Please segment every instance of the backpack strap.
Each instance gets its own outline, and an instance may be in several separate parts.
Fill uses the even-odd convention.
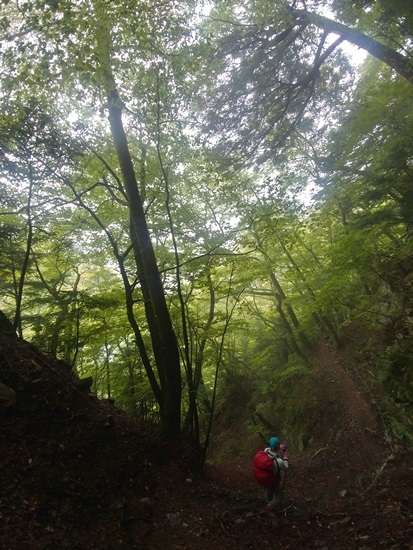
[[[277,473],[275,475],[277,484],[278,483],[279,483],[281,479],[281,473],[280,466],[278,462],[277,457],[275,457],[272,459],[274,464],[274,461],[277,467]]]
[[[274,472],[275,480],[275,484],[273,485],[277,485],[280,483],[281,479],[281,473],[280,466],[277,459],[278,458],[276,454],[268,449],[264,449],[266,450],[264,451],[268,457],[272,460],[272,464],[273,463],[275,462],[276,466],[276,472]]]

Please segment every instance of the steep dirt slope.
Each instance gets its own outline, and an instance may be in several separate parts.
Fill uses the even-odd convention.
[[[319,369],[322,392],[326,397],[317,419],[312,444],[299,456],[292,456],[292,468],[286,480],[286,511],[276,520],[264,516],[261,490],[252,479],[250,458],[238,462],[235,448],[233,462],[209,468],[199,477],[191,471],[188,448],[184,443],[168,444],[155,427],[140,423],[88,394],[88,389],[71,374],[65,365],[45,357],[27,343],[0,333],[0,381],[16,392],[15,402],[8,394],[0,401],[0,550],[89,549],[193,549],[274,548],[275,544],[287,548],[365,549],[384,548],[413,549],[413,456],[400,446],[385,441],[382,421],[370,392],[353,379],[350,362],[343,364],[324,342],[320,344],[314,368]]]

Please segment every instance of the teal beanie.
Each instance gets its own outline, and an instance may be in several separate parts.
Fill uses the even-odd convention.
[[[268,443],[271,449],[271,450],[275,450],[279,448],[280,443],[279,439],[276,437],[271,437]]]

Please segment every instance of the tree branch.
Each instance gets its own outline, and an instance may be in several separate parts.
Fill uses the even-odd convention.
[[[298,21],[306,22],[317,26],[327,32],[339,35],[341,38],[366,51],[386,64],[410,82],[413,83],[413,64],[412,60],[386,45],[356,29],[347,26],[341,23],[315,13],[304,10],[295,10],[294,14]]]

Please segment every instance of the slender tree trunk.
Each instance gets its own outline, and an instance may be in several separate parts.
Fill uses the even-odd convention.
[[[114,89],[108,98],[109,118],[114,142],[129,203],[133,233],[135,258],[138,270],[138,276],[145,303],[145,309],[153,345],[153,350],[163,392],[163,400],[160,404],[162,421],[165,433],[174,437],[180,435],[181,401],[181,380],[179,352],[175,334],[172,325],[164,294],[162,283],[148,229],[133,167],[121,118],[121,112],[118,106],[120,101]]]
[[[308,292],[314,301],[317,299],[315,293],[307,282],[306,278],[300,268],[279,236],[277,236],[278,241],[282,249],[286,255],[290,262],[293,267],[303,281]],[[317,312],[313,312],[313,316],[320,328],[324,327],[330,334],[333,338],[337,347],[340,343],[340,339],[333,325],[326,316],[321,313]]]
[[[299,322],[293,309],[290,305],[287,304],[286,310],[296,331],[301,342],[306,349],[311,349],[311,345],[306,335],[301,327]],[[280,308],[282,311],[282,304],[286,301],[286,296],[280,284],[273,271],[269,268],[269,273],[272,286],[276,292],[276,297],[277,309],[280,313]],[[283,313],[284,318],[283,322],[286,323],[285,313]],[[287,320],[287,324],[290,325],[290,324]],[[293,335],[291,330],[292,337]]]
[[[135,378],[134,369],[132,363],[128,360],[127,366],[128,372],[128,392],[132,402],[133,415],[137,415],[138,412],[136,398],[135,382]]]
[[[24,286],[28,268],[33,238],[33,225],[31,207],[34,181],[32,167],[29,160],[29,187],[26,211],[27,215],[27,228],[28,228],[25,254],[19,280],[16,298],[16,310],[13,325],[19,336],[22,338],[23,336],[21,321],[22,306]]]
[[[198,411],[198,404],[201,403],[206,411],[211,412],[211,405],[206,396],[206,390],[204,389],[203,397],[199,398],[199,390],[200,386],[203,382],[202,367],[203,367],[204,353],[207,341],[209,328],[211,327],[214,318],[215,310],[215,293],[210,274],[206,273],[207,285],[210,297],[208,318],[206,324],[203,328],[201,337],[196,342],[196,349],[193,374],[193,379],[192,383],[189,387],[189,391],[193,393],[193,399],[189,399],[189,407],[185,424],[186,426],[190,426],[195,420],[195,432],[198,451],[200,449],[200,435]]]
[[[208,449],[212,427],[215,408],[218,384],[219,373],[222,363],[222,359],[226,335],[235,307],[235,303],[230,306],[230,298],[231,294],[233,273],[231,272],[229,290],[226,299],[226,309],[225,324],[217,349],[217,354],[215,374],[211,406],[211,410],[207,427],[205,444],[201,458],[201,468],[204,466]]]
[[[125,301],[127,317],[135,337],[135,341],[155,398],[159,404],[163,402],[163,390],[159,384],[154,371],[138,324],[134,314],[134,302],[132,285],[130,284],[127,272],[125,268],[125,259],[126,255],[120,255],[117,244],[111,233],[97,215],[95,211],[87,206],[69,179],[65,179],[64,181],[72,191],[79,205],[87,211],[106,235],[111,245],[114,256],[116,259],[123,282],[125,293]],[[130,235],[132,236],[134,231],[132,223],[130,223]],[[148,308],[147,315],[151,314],[151,310]],[[47,288],[47,283],[42,279]],[[106,167],[106,163],[101,159]]]
[[[183,343],[183,352],[182,352],[185,369],[188,388],[188,396],[189,402],[188,417],[189,435],[194,446],[198,451],[200,447],[200,440],[196,391],[194,385],[194,379],[193,364],[190,349],[190,341],[189,336],[185,301],[182,290],[179,253],[175,235],[174,225],[170,208],[170,194],[168,174],[163,161],[163,157],[161,149],[162,138],[161,121],[161,115],[162,103],[160,95],[159,82],[159,75],[157,75],[157,131],[156,148],[165,188],[165,202],[175,259],[175,269],[177,288],[177,293],[180,305],[181,323],[181,327]]]
[[[195,384],[195,390],[198,391],[199,385],[203,379],[202,370],[204,355],[204,351],[206,346],[207,340],[207,335],[210,328],[213,322],[215,315],[215,301],[216,303],[214,286],[213,285],[210,274],[208,272],[207,277],[207,285],[209,293],[210,298],[209,305],[209,312],[207,321],[205,326],[203,330],[203,334],[198,343],[195,364],[195,372],[194,376]]]
[[[308,361],[308,359],[304,353],[299,346],[296,340],[293,329],[290,324],[283,310],[282,303],[282,298],[278,293],[274,293],[274,299],[276,304],[276,308],[281,320],[284,327],[289,337],[289,341],[292,348],[296,354],[300,356],[303,360]]]
[[[75,322],[75,341],[74,352],[72,357],[71,364],[72,368],[74,368],[76,363],[77,358],[79,353],[80,339],[80,329],[81,309],[80,304],[78,299],[77,284],[74,293],[74,312],[76,321]],[[80,275],[78,272],[78,278],[80,281]]]
[[[139,283],[142,291],[149,330],[162,392],[160,406],[162,424],[164,433],[171,437],[178,437],[181,433],[181,379],[179,349],[169,313],[150,235],[146,220],[135,172],[122,119],[122,105],[111,69],[111,56],[112,52],[111,29],[113,22],[109,20],[106,11],[106,3],[102,0],[95,0],[94,5],[97,23],[95,36],[96,40],[96,51],[100,72],[99,81],[103,87],[107,102],[108,116],[113,141],[117,156],[128,201],[131,224],[131,236],[135,258]]]
[[[109,352],[110,354],[108,343],[106,339],[105,340],[105,345],[104,343],[105,353],[105,359],[104,364],[105,370],[106,384],[107,396],[110,400],[111,396],[111,384],[110,369]]]

